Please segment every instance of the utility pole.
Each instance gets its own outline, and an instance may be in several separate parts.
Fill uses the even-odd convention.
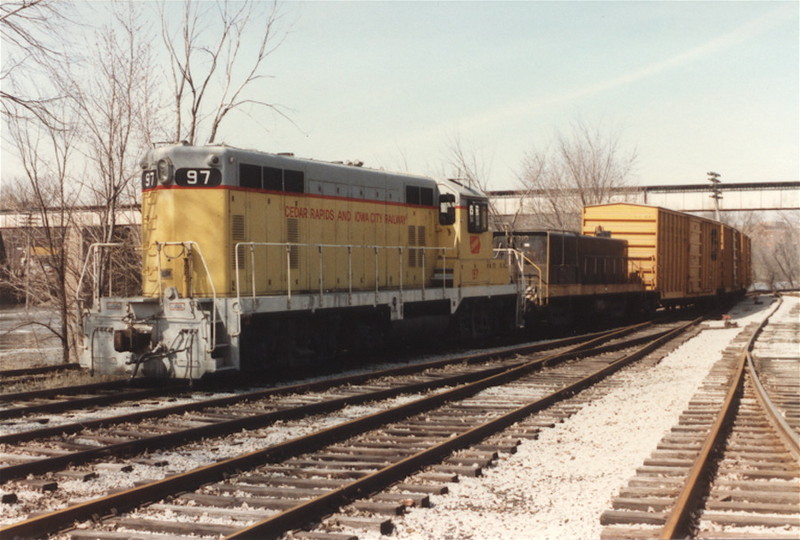
[[[721,180],[719,179],[721,175],[718,173],[712,171],[707,173],[708,179],[712,184],[712,193],[710,196],[710,198],[714,199],[715,216],[715,220],[719,222],[720,220],[720,203],[719,201],[723,198],[721,192]]]
[[[26,212],[21,215],[22,221],[22,225],[25,231],[26,244],[24,254],[24,266],[23,270],[24,274],[25,306],[26,312],[29,308],[30,304],[30,283],[31,261],[33,246],[31,238],[34,220],[32,213]]]

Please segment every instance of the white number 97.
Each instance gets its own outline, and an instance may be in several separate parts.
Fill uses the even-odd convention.
[[[187,185],[208,185],[210,177],[210,171],[206,170],[197,170],[191,169],[187,171],[187,179],[186,181]]]

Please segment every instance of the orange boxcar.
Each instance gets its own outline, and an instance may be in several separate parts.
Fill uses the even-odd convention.
[[[625,203],[585,206],[583,213],[583,234],[595,234],[603,231],[613,237],[628,240],[629,271],[640,275],[647,290],[657,290],[663,305],[675,305],[692,303],[708,298],[745,291],[750,282],[749,238],[729,226],[704,218],[658,207]]]

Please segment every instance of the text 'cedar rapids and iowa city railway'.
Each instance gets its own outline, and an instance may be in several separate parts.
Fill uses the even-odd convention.
[[[369,213],[365,212],[354,212],[347,210],[340,210],[337,212],[331,209],[309,207],[291,206],[285,206],[284,211],[285,218],[299,218],[316,220],[337,221],[354,221],[360,223],[366,223],[379,224],[384,223],[405,225],[406,219],[406,215],[373,212]]]
[[[142,160],[142,296],[130,298],[110,297],[95,283],[92,303],[82,313],[83,339],[82,365],[101,373],[129,372],[133,375],[190,378],[221,371],[261,369],[275,364],[326,360],[341,350],[368,350],[402,336],[463,340],[521,328],[535,332],[540,323],[567,325],[579,318],[614,317],[650,311],[661,305],[688,304],[743,292],[750,283],[750,238],[719,222],[657,208],[623,203],[584,208],[583,234],[546,231],[491,231],[488,200],[485,194],[456,182],[219,146],[174,145],[152,149]],[[98,244],[89,251],[92,259],[115,246]]]

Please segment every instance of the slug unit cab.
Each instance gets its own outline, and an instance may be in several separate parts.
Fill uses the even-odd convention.
[[[549,230],[495,232],[495,245],[504,248],[512,248],[520,253],[520,263],[517,268],[511,268],[512,274],[520,275],[525,286],[526,326],[544,323],[562,325],[594,320],[601,313],[606,320],[618,320],[655,310],[657,297],[654,293],[645,291],[638,274],[629,270],[628,244],[625,240],[609,238],[603,231],[596,231],[596,235],[581,235],[577,233]]]
[[[330,358],[337,350],[367,348],[403,330],[417,333],[455,327],[466,334],[487,332],[496,320],[512,326],[518,319],[500,316],[517,303],[517,287],[510,281],[504,258],[494,257],[488,219],[488,201],[483,194],[452,181],[366,169],[358,165],[329,163],[218,146],[204,147],[177,145],[153,149],[142,159],[142,297],[132,298],[97,297],[84,317],[84,365],[100,372],[129,371],[137,375],[197,378],[214,371],[263,368],[278,363]]]

